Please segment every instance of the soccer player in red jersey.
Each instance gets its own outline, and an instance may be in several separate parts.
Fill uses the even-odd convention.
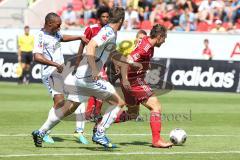
[[[164,43],[167,36],[167,29],[161,25],[157,24],[152,29],[149,36],[145,36],[142,40],[137,46],[135,50],[127,57],[129,61],[142,63],[143,67],[142,72],[137,72],[136,68],[130,67],[130,66],[124,70],[128,72],[127,77],[128,81],[122,81],[122,89],[126,102],[126,103],[131,103],[131,105],[136,104],[142,104],[150,110],[150,124],[152,132],[152,146],[159,148],[167,148],[172,146],[173,144],[169,142],[165,142],[160,135],[161,127],[161,105],[158,99],[154,94],[149,85],[145,82],[144,77],[145,79],[146,72],[149,68],[150,64],[150,60],[153,56],[154,52],[154,47],[160,47]],[[131,100],[135,100],[130,102],[129,102],[127,97],[131,97]]]
[[[209,46],[209,40],[208,39],[204,39],[204,45],[205,49],[204,47],[202,54],[206,60],[212,60],[213,55],[211,50]]]
[[[87,104],[83,103],[81,104],[75,112],[76,116],[76,129],[74,135],[75,139],[76,137],[78,141],[84,144],[87,144],[88,142],[86,138],[84,137],[83,132],[84,134],[85,120],[93,117],[90,116],[93,115],[99,115],[101,110],[102,102],[102,100],[100,100],[94,97],[90,97]],[[109,17],[109,8],[107,7],[101,6],[97,11],[97,17],[99,21],[99,23],[95,24],[89,26],[85,29],[84,34],[88,40],[91,40],[101,29],[104,26],[108,23]],[[83,42],[82,41],[79,47],[76,63],[75,67],[75,71],[76,70],[82,58],[84,48],[86,44]],[[102,74],[105,74],[104,71],[105,70],[102,70]],[[88,106],[85,108],[86,104]]]

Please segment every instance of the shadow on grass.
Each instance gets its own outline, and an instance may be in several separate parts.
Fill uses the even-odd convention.
[[[52,137],[55,142],[62,142],[66,140],[66,139],[58,137]]]
[[[151,146],[152,144],[148,142],[136,141],[132,141],[134,142],[126,142],[118,143],[123,146],[132,145],[138,145],[141,146],[139,145],[144,146]]]
[[[121,151],[117,148],[111,149],[112,148],[108,149],[103,148],[105,147],[99,146],[95,146],[91,147],[83,146],[74,147],[68,146],[45,146],[44,148],[59,149],[85,149],[91,151]]]
[[[59,142],[68,141],[73,141],[74,142],[82,144],[80,143],[82,142],[80,142],[73,137],[74,138],[64,138],[56,137],[52,137],[55,142]]]

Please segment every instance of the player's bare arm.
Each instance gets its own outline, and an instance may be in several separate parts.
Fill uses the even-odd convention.
[[[114,54],[112,57],[112,59],[114,59],[116,61],[121,62],[117,64],[121,65],[119,66],[123,65],[121,63],[126,63],[134,67],[136,67],[140,70],[144,69],[143,68],[142,64],[138,62],[134,62],[131,57],[131,56],[126,57],[119,53],[118,54]]]
[[[34,56],[34,61],[39,63],[47,65],[56,67],[59,73],[61,73],[63,70],[63,66],[62,65],[55,62],[51,61],[47,59],[40,53],[35,53]]]
[[[67,42],[71,41],[80,40],[84,42],[84,43],[88,43],[90,41],[84,36],[79,36],[67,35],[63,35],[61,42]]]
[[[95,60],[95,56],[97,44],[94,40],[91,40],[87,46],[87,53],[86,53],[89,65],[91,67],[92,71],[92,76],[93,80],[98,80],[99,78],[99,74],[100,72],[97,67]]]

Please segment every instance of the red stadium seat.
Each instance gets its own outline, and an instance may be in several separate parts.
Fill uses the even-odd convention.
[[[88,25],[95,24],[96,24],[97,20],[95,18],[92,18],[88,19],[87,23]]]
[[[236,24],[236,28],[239,29],[240,29],[240,18],[238,18]]]
[[[72,0],[73,10],[75,11],[79,11],[83,10],[83,4],[82,0]]]
[[[229,27],[229,23],[228,22],[224,22],[222,26],[226,29],[230,28]]]
[[[240,29],[240,23],[236,23],[236,28],[239,29]]]
[[[208,32],[210,27],[209,26],[207,22],[199,22],[197,25],[197,31],[202,32]]]
[[[79,24],[83,26],[85,25],[84,20],[83,18],[79,18]]]
[[[162,25],[166,27],[168,29],[169,29],[173,28],[173,24],[169,21],[165,21]]]
[[[141,30],[142,29],[151,30],[152,29],[152,25],[150,21],[144,20],[146,21],[142,21],[140,25]]]

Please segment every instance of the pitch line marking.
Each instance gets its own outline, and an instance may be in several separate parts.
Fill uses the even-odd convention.
[[[96,153],[74,153],[58,154],[60,153],[52,154],[16,154],[4,155],[0,155],[0,158],[4,158],[19,157],[30,157],[53,156],[105,156],[114,155],[118,156],[131,155],[185,155],[202,154],[240,154],[240,151],[204,151],[200,152],[129,152],[123,153],[125,152],[120,152]]]
[[[240,135],[213,135],[215,134],[211,135],[212,134],[206,135],[202,135],[198,134],[200,135],[187,135],[190,137],[240,137]],[[144,133],[142,134],[118,134],[113,133],[111,134],[107,134],[110,136],[151,136],[151,134]],[[31,134],[0,134],[0,137],[24,137],[31,136]],[[74,134],[69,134],[59,133],[61,134],[55,133],[57,134],[51,134],[51,136],[71,136]],[[93,134],[84,134],[87,135],[91,136]],[[168,134],[161,134],[164,135],[170,135]]]

